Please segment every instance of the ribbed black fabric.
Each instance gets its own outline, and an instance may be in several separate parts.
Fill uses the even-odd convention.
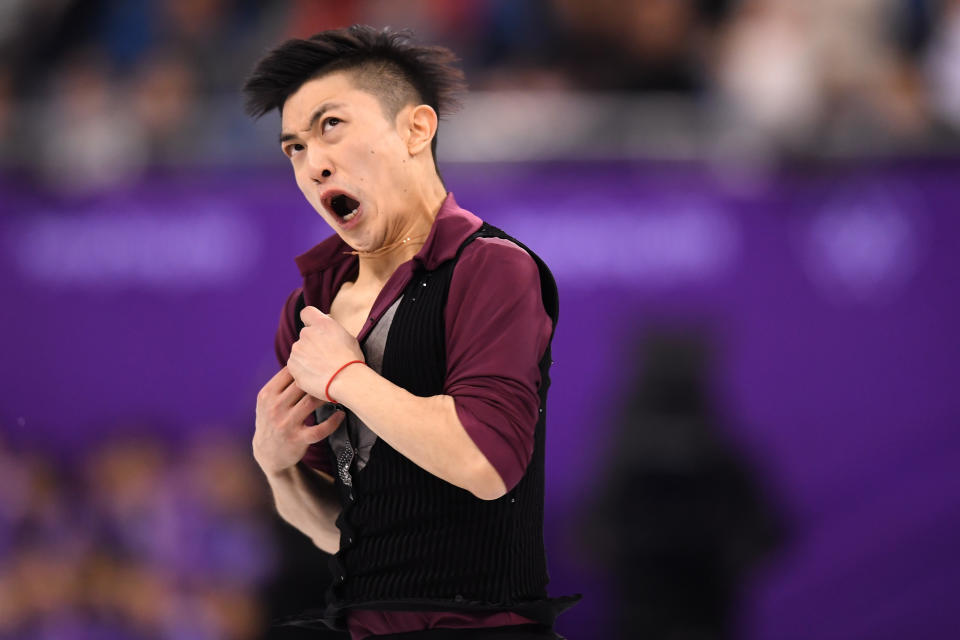
[[[551,359],[549,345],[540,365],[540,417],[536,426],[533,454],[525,473],[516,487],[498,500],[485,501],[428,473],[378,438],[365,469],[352,475],[352,488],[337,480],[344,505],[337,524],[341,532],[341,549],[331,560],[334,581],[327,595],[326,623],[343,629],[343,610],[350,608],[407,610],[512,610],[547,624],[576,599],[548,599],[545,591],[548,580],[543,539],[545,409]],[[539,266],[543,303],[555,326],[557,318],[557,288],[548,267],[531,251],[498,229],[486,224],[462,244],[456,257],[431,272],[417,272],[405,290],[389,332],[383,360],[383,377],[419,396],[442,394],[446,368],[444,310],[453,269],[464,247],[478,237],[508,238],[528,251]]]

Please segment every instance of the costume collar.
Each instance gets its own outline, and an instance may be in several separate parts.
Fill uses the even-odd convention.
[[[459,207],[456,202],[452,192],[448,192],[438,212],[425,243],[412,260],[427,270],[434,270],[441,264],[455,256],[461,244],[482,225],[482,220],[470,212]],[[294,259],[303,277],[311,273],[328,269],[348,260],[357,260],[357,256],[347,253],[353,249],[335,234]]]

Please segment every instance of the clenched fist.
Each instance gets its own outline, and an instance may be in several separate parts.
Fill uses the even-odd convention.
[[[326,386],[335,372],[343,365],[353,360],[365,360],[363,353],[356,339],[334,319],[312,306],[307,306],[302,310],[300,315],[305,327],[300,331],[299,338],[292,346],[287,366],[298,387],[316,398],[324,398]]]
[[[254,458],[266,474],[273,475],[297,464],[303,456],[308,446],[325,438],[336,430],[344,418],[344,412],[338,411],[323,422],[314,426],[307,426],[304,421],[315,410],[325,402],[306,393],[297,385],[287,367],[283,367],[264,386],[257,395],[255,430],[253,441]]]

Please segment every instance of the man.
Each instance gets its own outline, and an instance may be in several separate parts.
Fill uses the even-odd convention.
[[[418,45],[403,33],[355,26],[285,43],[260,60],[245,86],[248,112],[257,117],[276,108],[281,114],[280,145],[307,200],[336,233],[296,259],[305,283],[287,298],[275,343],[282,368],[258,393],[253,454],[267,477],[280,515],[331,555],[333,578],[323,619],[331,628],[348,628],[352,636],[554,638],[553,618],[575,600],[546,598],[547,573],[542,539],[544,414],[552,336],[557,314],[555,283],[544,263],[521,245],[458,206],[438,175],[435,158],[438,117],[448,112],[463,81],[448,49]]]

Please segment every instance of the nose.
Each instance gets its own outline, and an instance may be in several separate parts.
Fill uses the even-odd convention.
[[[313,180],[318,181],[331,177],[333,173],[333,167],[328,155],[319,145],[314,144],[308,146],[307,151],[310,176]]]

